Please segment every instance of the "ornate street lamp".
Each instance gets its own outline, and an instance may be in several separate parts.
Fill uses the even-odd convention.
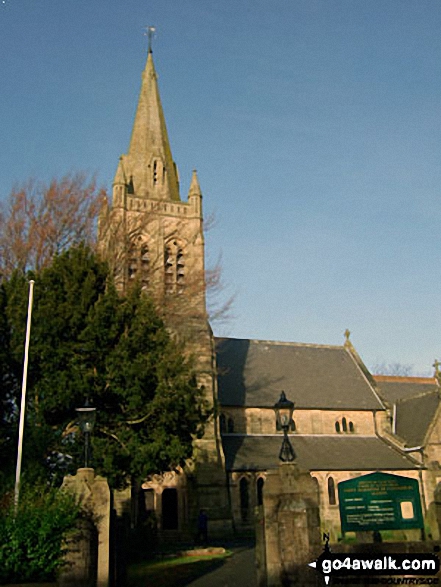
[[[85,468],[88,468],[90,463],[90,436],[93,430],[96,419],[96,408],[90,406],[87,399],[85,406],[81,408],[75,408],[78,416],[78,422],[81,430],[84,435],[85,439]]]
[[[284,437],[279,455],[279,459],[283,462],[291,462],[295,460],[296,456],[293,448],[288,436],[288,431],[292,423],[292,417],[294,410],[294,402],[287,399],[284,391],[282,391],[279,401],[274,406],[276,416],[277,430],[283,429]]]

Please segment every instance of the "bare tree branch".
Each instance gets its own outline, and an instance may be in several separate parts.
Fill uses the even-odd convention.
[[[13,189],[8,199],[0,209],[0,273],[7,277],[16,269],[25,272],[30,269],[38,270],[48,265],[56,254],[80,242],[84,242],[90,245],[95,243],[96,224],[99,210],[105,194],[104,189],[97,188],[94,178],[90,179],[83,173],[71,173],[59,179],[53,179],[48,185],[32,180],[21,186]]]

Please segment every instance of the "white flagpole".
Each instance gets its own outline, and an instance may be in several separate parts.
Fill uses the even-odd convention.
[[[28,364],[29,347],[31,324],[31,320],[33,301],[33,296],[34,280],[30,280],[29,285],[29,292],[28,309],[26,335],[23,374],[22,384],[21,407],[20,412],[19,435],[17,457],[16,473],[14,497],[14,503],[15,513],[17,513],[19,499],[21,467],[22,457],[23,438],[25,414],[27,378]]]

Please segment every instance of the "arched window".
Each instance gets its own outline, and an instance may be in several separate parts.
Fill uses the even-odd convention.
[[[292,419],[290,425],[290,430],[291,432],[295,432],[296,430],[296,426],[295,421],[296,420]]]
[[[343,432],[346,433],[348,432],[353,433],[355,432],[355,428],[353,422],[351,421],[347,421],[346,417],[342,417],[341,422],[336,420],[335,425],[335,429],[337,433]]]
[[[165,292],[168,294],[172,293],[174,288],[174,266],[173,268],[174,263],[172,251],[168,246],[165,250],[164,260],[165,282]]]
[[[143,288],[147,288],[149,284],[149,279],[150,259],[148,246],[144,243],[141,247],[140,252],[140,260],[141,280]]]
[[[257,481],[257,503],[258,505],[262,505],[263,503],[263,493],[264,479],[261,477],[259,477]]]
[[[234,433],[234,422],[233,418],[229,417],[228,420],[228,433]]]
[[[240,497],[240,504],[241,518],[242,522],[248,521],[249,513],[249,484],[246,478],[242,478],[239,485]]]
[[[184,284],[184,257],[182,249],[178,249],[176,260],[176,277],[177,289],[178,293],[182,292]]]
[[[335,483],[333,478],[329,476],[328,481],[328,497],[329,503],[330,505],[334,505],[336,504]]]
[[[127,263],[128,277],[129,281],[132,281],[136,279],[138,271],[138,253],[136,245],[133,242],[130,246],[128,256],[128,265]]]
[[[129,282],[132,282],[140,278],[143,289],[147,288],[149,284],[150,259],[148,245],[142,241],[142,236],[138,237],[138,242],[132,242],[129,248],[127,262],[127,274]]]
[[[224,414],[222,413],[221,413],[219,418],[220,432],[225,434],[227,426],[226,425],[226,418]]]
[[[164,251],[165,293],[182,293],[185,283],[185,261],[184,252],[182,248],[178,246],[177,242],[173,241],[167,245]]]

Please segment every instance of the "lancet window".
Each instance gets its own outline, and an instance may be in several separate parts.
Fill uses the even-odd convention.
[[[128,256],[127,271],[129,283],[136,280],[140,280],[143,290],[149,286],[150,260],[150,255],[148,245],[140,239],[140,243],[132,243],[129,248]]]
[[[353,433],[355,432],[355,428],[353,422],[346,419],[346,417],[342,417],[341,421],[336,421],[335,424],[335,429],[337,433],[341,433],[341,432],[345,433],[350,432],[348,433]]]
[[[165,290],[166,294],[177,293],[182,293],[185,285],[185,261],[183,248],[179,246],[177,242],[175,241],[166,246],[164,253],[164,268]]]
[[[336,502],[335,481],[334,481],[333,477],[329,477],[328,480],[328,497],[329,503],[330,505],[334,505],[337,503]]]

